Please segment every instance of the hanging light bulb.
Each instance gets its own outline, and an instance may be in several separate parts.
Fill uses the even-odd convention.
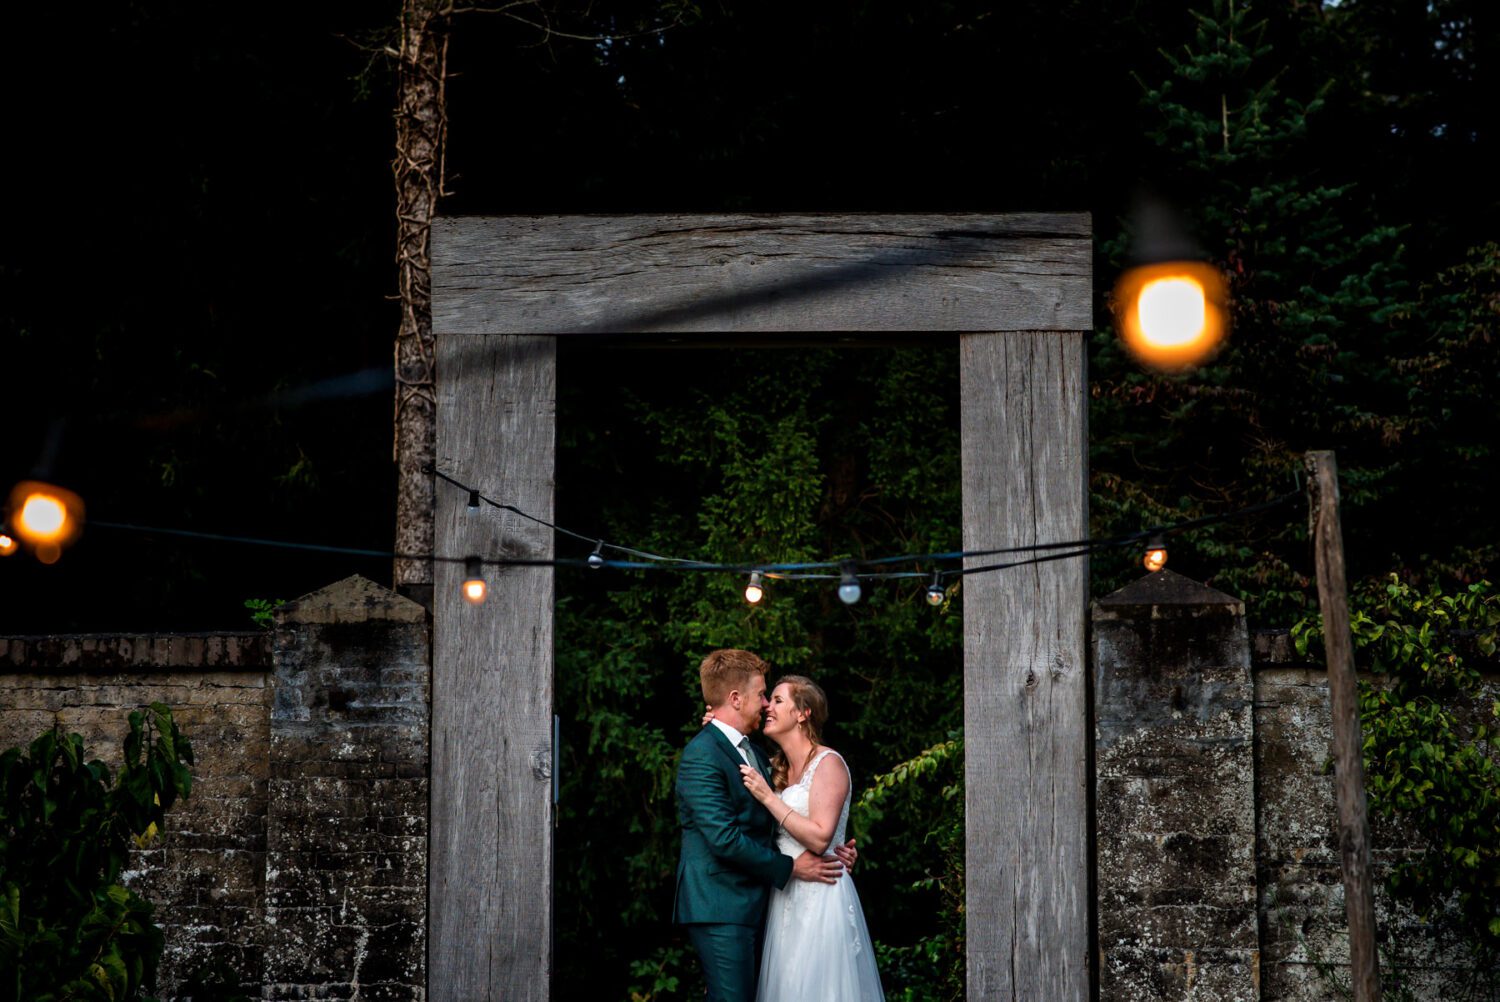
[[[10,556],[18,549],[18,545],[13,537],[4,533],[0,533],[0,556]]]
[[[1119,276],[1112,300],[1122,344],[1141,364],[1160,371],[1174,372],[1192,368],[1210,359],[1225,338],[1229,324],[1228,292],[1222,272],[1206,262],[1171,207],[1161,200],[1143,199],[1135,206],[1134,237],[1126,270]]]
[[[592,569],[599,569],[603,567],[605,560],[602,551],[604,544],[603,540],[599,540],[593,552],[588,556],[587,561],[588,566]]]
[[[481,557],[468,557],[465,562],[465,579],[463,585],[463,597],[469,604],[478,605],[484,602],[487,591],[487,586],[483,576],[483,563]]]
[[[76,493],[54,485],[35,481],[22,481],[11,491],[9,508],[12,513],[9,530],[12,541],[27,544],[45,564],[57,561],[63,548],[72,542],[82,530],[84,518],[84,503]]]
[[[1161,570],[1166,565],[1168,552],[1163,538],[1159,533],[1150,537],[1147,543],[1143,558],[1143,564],[1146,570],[1153,573]]]
[[[478,512],[481,502],[480,492],[476,489],[470,489],[467,507],[470,512]]]
[[[853,564],[845,564],[842,569],[840,584],[838,588],[838,598],[847,605],[853,605],[860,600],[862,593],[861,587],[855,572]]]
[[[744,591],[744,597],[747,602],[753,605],[759,603],[764,596],[764,589],[762,583],[762,572],[758,570],[751,571],[749,582]]]
[[[941,583],[941,572],[934,572],[931,582],[925,592],[925,601],[931,606],[936,607],[942,605],[946,597],[946,593]]]

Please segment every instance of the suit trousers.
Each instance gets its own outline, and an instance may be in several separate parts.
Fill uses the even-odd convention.
[[[684,927],[700,958],[708,988],[707,1002],[755,1002],[762,941],[761,927],[727,924],[689,924]]]

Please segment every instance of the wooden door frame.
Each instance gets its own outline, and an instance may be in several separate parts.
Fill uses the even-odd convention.
[[[469,217],[437,220],[432,230],[433,328],[437,344],[437,466],[486,493],[551,521],[555,467],[556,337],[622,333],[771,335],[795,332],[847,342],[865,334],[952,332],[960,334],[964,548],[977,549],[1076,539],[1087,536],[1086,332],[1092,327],[1090,220],[1084,214],[720,215]],[[964,587],[968,998],[1085,1001],[1090,983],[1087,833],[1086,562],[1078,558],[967,578]],[[552,974],[552,857],[553,571],[516,566],[492,575],[489,601],[473,608],[459,598],[460,566],[438,563],[435,573],[428,946],[429,997],[435,1002],[547,999]],[[436,551],[551,558],[552,534],[505,511],[472,515],[456,492],[437,492]]]

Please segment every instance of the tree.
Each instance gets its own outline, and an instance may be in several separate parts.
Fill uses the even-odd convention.
[[[396,263],[401,311],[395,346],[396,391],[394,425],[394,455],[397,471],[395,551],[402,554],[431,554],[433,545],[434,481],[430,469],[435,459],[436,439],[435,351],[432,328],[429,250],[431,225],[443,184],[443,160],[447,126],[446,99],[448,35],[453,9],[452,0],[403,0],[397,52],[396,155],[392,165],[396,191]],[[430,559],[396,559],[394,570],[396,588],[430,606],[433,570]]]

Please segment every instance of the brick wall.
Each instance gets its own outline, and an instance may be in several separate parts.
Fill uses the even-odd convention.
[[[163,984],[175,984],[185,971],[198,964],[222,960],[257,982],[259,957],[253,935],[261,919],[268,763],[271,645],[266,634],[221,634],[213,635],[143,635],[0,639],[0,684],[6,691],[0,702],[0,749],[27,743],[57,723],[84,736],[88,753],[118,770],[128,711],[154,701],[167,702],[195,748],[194,795],[173,807],[164,836],[134,855],[124,881],[156,906],[168,943],[161,972]]]
[[[163,836],[132,859],[126,882],[154,904],[168,941],[159,984],[165,998],[190,971],[209,962],[228,962],[263,999],[425,999],[428,632],[425,609],[357,576],[300,599],[279,611],[274,633],[0,638],[0,748],[26,743],[55,723],[84,735],[91,755],[117,764],[129,710],[157,700],[168,704],[195,748],[194,795],[173,807]]]

